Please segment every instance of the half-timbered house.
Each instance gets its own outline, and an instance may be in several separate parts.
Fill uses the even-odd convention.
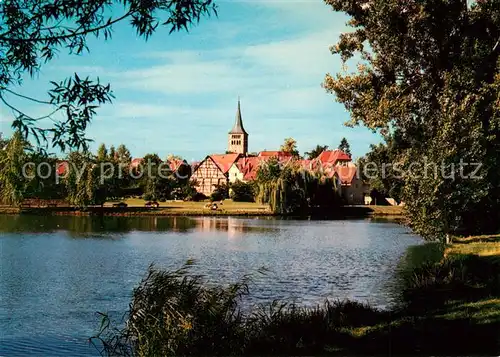
[[[209,197],[214,190],[216,185],[227,184],[229,180],[229,170],[233,163],[238,160],[241,154],[226,154],[224,155],[209,155],[199,164],[191,176],[191,180],[195,181],[197,191]]]

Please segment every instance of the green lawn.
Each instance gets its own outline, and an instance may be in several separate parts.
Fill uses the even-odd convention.
[[[488,256],[500,256],[500,235],[481,235],[483,236],[460,237],[454,237],[451,244],[447,247],[444,254],[445,256],[452,255],[465,255]]]
[[[159,202],[160,206],[160,210],[164,212],[167,211],[175,213],[184,212],[188,213],[210,211],[210,208],[206,207],[209,202],[174,201],[173,201],[169,201],[165,202]],[[247,212],[251,213],[262,212],[269,212],[269,206],[251,202],[234,202],[231,200],[223,200],[222,206],[218,201],[218,211],[239,213],[237,212]],[[128,204],[129,207],[144,207],[146,201],[142,199],[133,198],[122,201]],[[108,202],[104,205],[108,207],[116,202]]]

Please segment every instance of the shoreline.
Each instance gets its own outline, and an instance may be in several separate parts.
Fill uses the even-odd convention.
[[[135,207],[118,208],[106,206],[104,207],[89,207],[83,210],[73,207],[36,207],[26,208],[5,206],[0,208],[0,214],[9,215],[54,215],[59,216],[63,215],[76,216],[100,216],[143,217],[159,216],[163,217],[194,216],[217,216],[226,217],[230,216],[249,217],[294,217],[293,215],[276,214],[266,209],[219,209],[215,211],[207,209],[195,209],[187,207],[163,207],[157,208]],[[403,219],[404,215],[402,207],[386,206],[342,206],[340,210],[333,212],[326,212],[295,217],[339,218],[368,218],[373,217]]]

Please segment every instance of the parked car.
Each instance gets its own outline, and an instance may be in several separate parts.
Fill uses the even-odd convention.
[[[123,202],[118,202],[120,203],[116,203],[112,205],[112,207],[121,208],[125,208],[129,206],[127,204]]]

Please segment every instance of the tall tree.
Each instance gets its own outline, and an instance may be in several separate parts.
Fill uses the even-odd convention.
[[[6,204],[14,205],[19,203],[23,200],[25,191],[26,176],[31,176],[33,172],[26,172],[28,175],[23,174],[23,165],[27,162],[26,157],[26,151],[28,148],[26,141],[22,137],[21,133],[15,132],[13,136],[8,140],[5,148],[0,151],[0,201]]]
[[[126,164],[130,164],[131,160],[131,154],[130,152],[124,144],[120,144],[122,145],[119,145],[116,151],[117,159],[119,163]]]
[[[64,182],[66,189],[68,201],[73,205],[80,207],[84,207],[96,203],[96,194],[98,187],[98,178],[94,173],[95,164],[90,154],[75,151],[68,154],[66,160],[68,163],[68,171],[64,178]]]
[[[172,172],[169,167],[168,163],[163,163],[157,154],[147,154],[143,159],[143,174],[140,181],[140,184],[143,190],[145,200],[165,200],[169,198],[175,185],[175,180]]]
[[[285,152],[292,154],[293,157],[300,157],[299,152],[297,148],[297,143],[295,139],[291,138],[286,138],[280,148],[280,151]]]
[[[338,149],[342,151],[350,156],[351,154],[350,145],[345,137],[344,136],[341,140],[340,145],[339,143]]]
[[[96,155],[96,158],[98,162],[106,162],[108,159],[108,151],[105,144],[103,142],[98,148]]]
[[[305,155],[307,155],[308,159],[311,160],[316,158],[324,151],[328,149],[328,147],[327,145],[321,146],[323,145],[316,145],[316,146],[314,149],[309,152],[305,152]]]
[[[109,150],[108,155],[108,160],[111,162],[115,162],[117,158],[116,151],[115,147],[112,145]]]
[[[170,27],[170,33],[185,29],[199,21],[200,17],[216,13],[215,5],[209,0],[157,0],[153,1],[133,0],[95,0],[91,1],[61,0],[57,1],[39,0],[13,1],[5,0],[0,2],[0,82],[0,101],[15,112],[15,118],[12,128],[20,130],[25,138],[31,135],[40,144],[45,144],[49,137],[53,147],[57,146],[64,151],[68,148],[87,148],[89,142],[85,137],[85,130],[95,114],[98,106],[111,101],[113,97],[110,86],[101,84],[99,79],[80,78],[76,73],[65,80],[51,82],[53,87],[49,92],[49,99],[32,98],[21,94],[14,86],[21,85],[24,75],[36,76],[42,64],[51,61],[57,52],[65,48],[69,53],[79,55],[89,50],[88,42],[89,36],[109,40],[112,34],[113,26],[118,23],[128,23],[139,35],[147,40],[157,29],[160,25]],[[14,106],[10,96],[14,96],[18,100],[25,100],[48,105],[47,114],[38,119],[26,114],[21,107]],[[41,127],[39,119],[50,118],[54,123],[53,127]],[[64,119],[59,120],[53,115],[57,112],[63,113]]]
[[[399,168],[397,162],[399,154],[397,139],[394,135],[387,138],[386,143],[381,143],[377,145],[371,145],[370,150],[365,157],[359,159],[357,165],[364,179],[370,184],[371,188],[376,190],[380,194],[384,196],[391,197],[398,201],[402,199],[402,190],[403,186],[402,173]]]
[[[362,60],[355,71],[326,77],[324,85],[351,114],[349,125],[361,124],[378,131],[386,137],[396,130],[399,136],[397,161],[404,171],[402,192],[412,226],[418,232],[428,237],[445,237],[454,232],[469,233],[492,232],[500,229],[500,85],[500,0],[465,1],[365,0],[359,1],[325,0],[336,11],[343,11],[351,17],[349,24],[355,30],[341,35],[339,43],[331,49],[345,62],[356,56]]]

